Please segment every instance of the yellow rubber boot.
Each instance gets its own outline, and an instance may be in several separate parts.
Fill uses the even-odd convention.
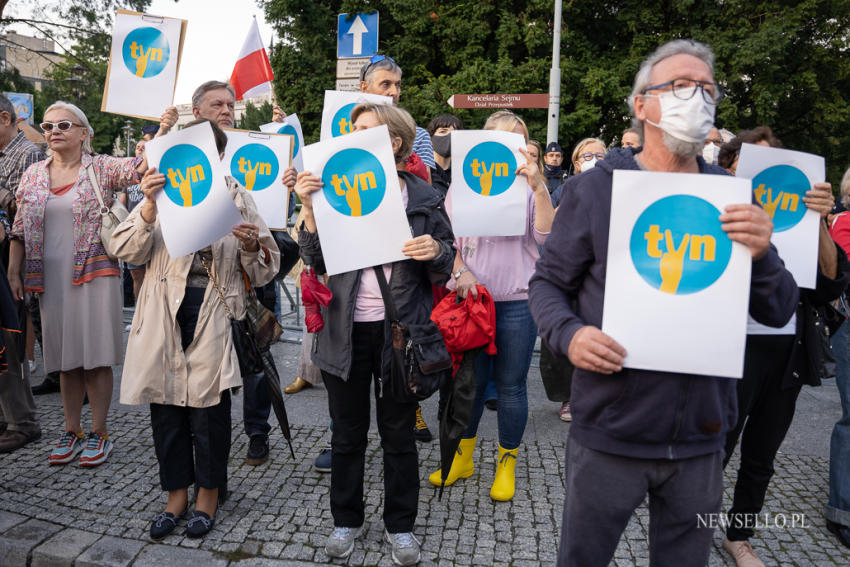
[[[494,481],[491,490],[491,499],[498,501],[508,501],[513,498],[515,491],[515,472],[518,450],[518,448],[510,450],[505,449],[499,445],[499,456]]]
[[[461,439],[450,469],[445,485],[448,486],[452,484],[460,478],[469,478],[474,472],[474,468],[473,455],[476,443],[477,437],[466,439]],[[442,481],[440,468],[429,476],[429,481],[435,486],[441,486]]]

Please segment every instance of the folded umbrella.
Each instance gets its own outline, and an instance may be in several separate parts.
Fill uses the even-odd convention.
[[[469,426],[476,393],[476,378],[474,362],[477,354],[483,349],[479,347],[465,353],[458,369],[452,380],[452,387],[440,423],[440,429],[441,483],[438,499],[441,500],[446,481],[461,438]]]
[[[333,296],[331,290],[318,280],[316,273],[312,268],[308,267],[301,274],[301,281],[302,301],[305,311],[305,322],[308,332],[315,333],[322,330],[324,323],[321,313],[320,306],[327,307]]]
[[[262,352],[261,357],[265,379],[268,387],[273,410],[281,428],[283,435],[288,443],[292,457],[295,458],[291,440],[291,432],[285,407],[280,382],[279,375],[270,350],[267,349]]]

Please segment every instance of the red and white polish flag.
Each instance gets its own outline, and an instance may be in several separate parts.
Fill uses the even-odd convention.
[[[230,82],[236,92],[236,101],[261,95],[271,91],[271,81],[275,78],[265,49],[262,42],[257,22],[255,17],[252,24],[232,73]]]

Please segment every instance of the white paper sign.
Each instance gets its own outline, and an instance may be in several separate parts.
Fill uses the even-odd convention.
[[[286,229],[289,190],[283,185],[282,178],[284,172],[290,165],[293,138],[288,135],[227,129],[228,143],[223,162],[226,170],[244,188],[250,192],[260,214],[270,229]]]
[[[825,162],[823,157],[796,151],[743,143],[735,176],[752,180],[752,190],[764,209],[770,214],[774,225],[771,241],[799,287],[814,289],[816,284],[820,218],[817,212],[808,209],[802,199],[815,183],[825,181]]]
[[[407,259],[401,251],[405,242],[412,238],[402,199],[401,191],[387,127],[383,125],[310,145],[304,148],[305,170],[322,179],[323,189],[312,194],[313,209],[327,272],[331,275]]]
[[[278,122],[273,122],[266,124],[260,126],[260,131],[271,133],[286,134],[293,137],[292,166],[299,172],[304,171],[303,160],[301,150],[304,145],[304,139],[300,122],[296,114],[291,114],[286,117],[282,123]]]
[[[450,191],[452,229],[456,237],[503,236],[525,235],[527,228],[527,207],[529,186],[525,177],[516,173],[517,167],[526,161],[518,149],[527,147],[522,135],[510,132],[489,130],[464,130],[451,132],[452,178]]]
[[[722,230],[719,216],[728,204],[751,203],[751,190],[748,181],[729,176],[616,170],[613,174],[612,200],[602,330],[628,350],[624,366],[632,368],[738,378],[743,374],[746,326],[750,288],[751,256],[748,247],[730,240]]]
[[[109,63],[101,110],[110,113],[144,118],[159,121],[164,110],[172,105],[186,25],[185,20],[136,13],[118,9],[115,18]]]
[[[320,134],[320,141],[324,141],[353,132],[353,126],[350,115],[352,110],[359,104],[363,103],[386,104],[392,104],[392,98],[368,93],[325,90],[325,94]]]
[[[164,242],[171,258],[193,253],[215,242],[232,231],[232,227],[243,221],[241,214],[230,195],[225,182],[225,171],[216,148],[211,127],[207,122],[154,139],[146,144],[145,151],[149,165],[166,176],[165,188],[157,195],[157,206]]]

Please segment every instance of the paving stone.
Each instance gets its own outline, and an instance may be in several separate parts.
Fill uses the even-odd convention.
[[[136,557],[141,549],[147,545],[146,542],[110,536],[103,536],[80,555],[75,562],[75,567],[125,567],[130,565]]]
[[[33,549],[61,529],[60,525],[32,519],[18,524],[7,530],[0,537],[0,565],[16,566],[29,564],[31,553]]]
[[[143,549],[133,563],[133,567],[161,567],[165,565],[204,565],[204,567],[227,567],[228,559],[209,551],[184,549],[160,544],[150,544]]]
[[[0,510],[0,534],[4,533],[15,525],[22,523],[29,519],[28,516],[7,512]]]
[[[49,539],[33,550],[32,557],[32,567],[72,567],[77,557],[102,536],[98,534],[71,528],[67,528],[58,532]]]

